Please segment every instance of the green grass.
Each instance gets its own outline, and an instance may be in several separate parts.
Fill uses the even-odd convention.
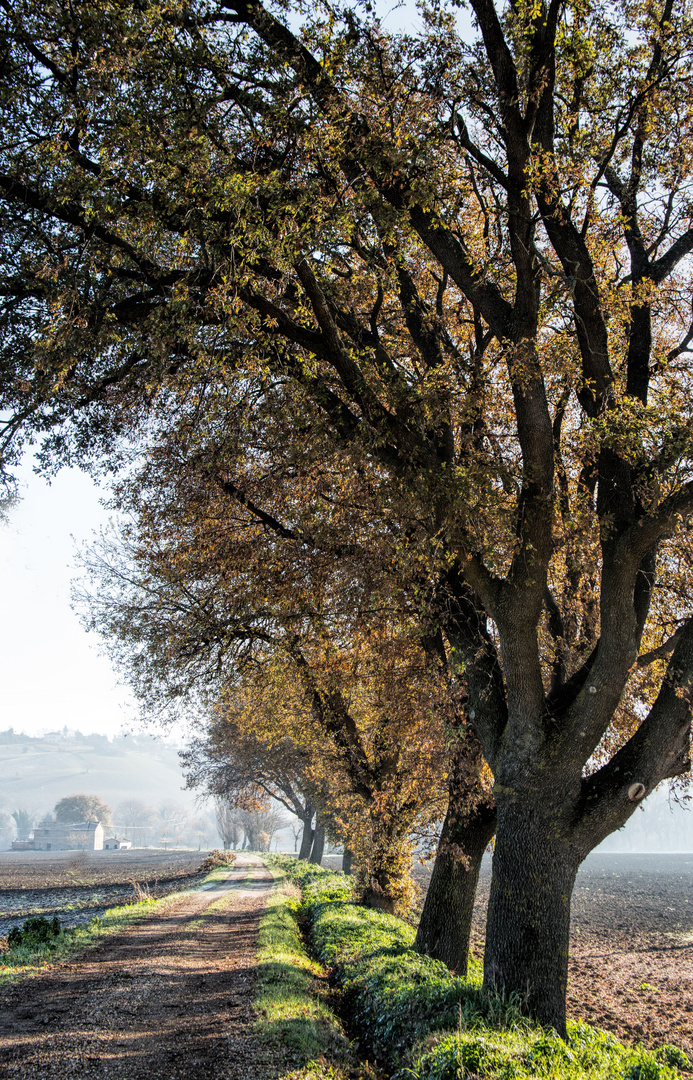
[[[300,897],[297,888],[284,879],[269,897],[260,925],[258,942],[255,1008],[258,1014],[256,1031],[262,1040],[282,1047],[299,1071],[291,1073],[292,1080],[342,1080],[352,1063],[351,1051],[340,1024],[327,1002],[327,986],[323,969],[309,957],[302,940],[298,920]]]
[[[318,960],[331,968],[362,1043],[370,1047],[395,1080],[457,1080],[466,1076],[501,1080],[673,1080],[690,1067],[684,1052],[668,1045],[655,1051],[625,1045],[613,1036],[581,1022],[569,1021],[566,1042],[522,1015],[518,1001],[482,991],[480,962],[471,957],[468,978],[454,977],[443,964],[413,952],[414,930],[400,919],[355,904],[349,878],[291,860],[286,863],[286,873],[303,888],[303,912],[309,924],[310,942]]]
[[[640,1047],[629,1048],[611,1035],[578,1021],[569,1021],[567,1041],[526,1021],[511,1028],[493,1028],[485,1026],[444,1034],[430,1046],[415,1053],[413,1065],[397,1074],[400,1080],[453,1080],[471,1074],[496,1080],[628,1080],[674,1080],[680,1075],[676,1067],[689,1068],[685,1054],[673,1047],[664,1047],[653,1052]]]

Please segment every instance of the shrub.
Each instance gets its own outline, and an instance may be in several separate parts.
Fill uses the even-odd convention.
[[[199,868],[199,872],[208,872],[220,866],[231,865],[236,861],[236,853],[232,851],[223,851],[216,849],[208,854]]]
[[[23,948],[35,948],[42,945],[52,945],[61,931],[60,919],[56,916],[49,920],[42,916],[36,916],[26,920],[21,927],[14,927],[9,932],[7,940],[9,949]]]

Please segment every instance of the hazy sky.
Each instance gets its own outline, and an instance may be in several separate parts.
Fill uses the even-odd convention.
[[[85,632],[70,605],[70,582],[78,572],[75,560],[76,545],[88,539],[109,517],[99,502],[100,489],[85,475],[76,470],[62,470],[50,484],[34,475],[29,457],[19,472],[22,500],[10,513],[8,524],[0,526],[0,564],[2,568],[2,617],[0,621],[0,684],[2,688],[0,728],[10,727],[31,734],[66,726],[88,733],[116,734],[133,716],[134,708],[130,695],[121,685],[108,660],[99,654],[99,638]]]

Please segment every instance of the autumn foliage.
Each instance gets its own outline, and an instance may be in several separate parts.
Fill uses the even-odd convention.
[[[513,3],[473,0],[470,40],[457,31],[455,4],[424,6],[420,34],[390,34],[351,7],[264,7],[258,0],[57,5],[40,1],[4,8],[3,170],[0,177],[5,253],[0,371],[7,462],[25,438],[41,433],[43,460],[130,465],[135,448],[146,465],[122,484],[117,504],[136,510],[125,544],[137,570],[96,612],[99,627],[119,635],[134,681],[198,696],[224,672],[230,701],[296,701],[283,720],[333,765],[343,799],[362,799],[370,844],[393,833],[381,790],[405,821],[409,777],[424,776],[449,733],[469,732],[493,775],[497,829],[485,959],[485,985],[522,996],[529,1010],[564,1034],[570,894],[579,862],[662,781],[689,771],[693,676],[693,617],[688,590],[693,484],[691,448],[692,28],[689,0]]]

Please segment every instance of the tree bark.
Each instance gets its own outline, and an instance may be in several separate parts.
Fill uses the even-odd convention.
[[[372,846],[362,862],[359,857],[358,876],[362,885],[361,902],[364,906],[394,914],[398,904],[406,893],[411,869],[411,848],[406,839],[400,835],[401,828],[389,828],[390,822],[385,828],[380,821],[381,828],[373,831]]]
[[[353,853],[349,848],[345,847],[343,852],[342,861],[342,872],[347,875],[352,875]]]
[[[363,906],[383,911],[390,914],[394,914],[396,905],[392,896],[385,890],[369,883],[364,889],[361,899]]]
[[[507,995],[518,994],[521,1009],[545,1025],[553,1027],[564,1039],[566,1035],[565,1001],[567,982],[571,894],[582,855],[576,852],[554,819],[531,810],[541,803],[541,792],[536,790],[531,801],[526,798],[504,805],[505,799],[499,803],[491,891],[488,910],[484,964],[484,985]]]
[[[325,841],[325,833],[323,825],[318,818],[315,828],[312,849],[310,855],[310,862],[321,865],[324,851]]]
[[[482,856],[495,831],[496,819],[495,803],[490,788],[491,776],[485,768],[481,746],[474,732],[468,726],[462,729],[451,756],[448,784],[448,807],[441,833],[435,862],[414,945],[418,952],[440,960],[462,977],[467,973],[472,916]]]
[[[474,904],[482,857],[495,831],[496,820],[495,807],[486,801],[470,812],[451,799],[442,829],[436,858],[414,945],[416,951],[442,961],[458,975],[465,976],[468,968],[469,946]]]
[[[299,860],[308,861],[312,850],[314,837],[314,829],[312,828],[313,810],[309,804],[306,809],[306,816],[302,817],[303,829],[300,848],[298,855]]]

